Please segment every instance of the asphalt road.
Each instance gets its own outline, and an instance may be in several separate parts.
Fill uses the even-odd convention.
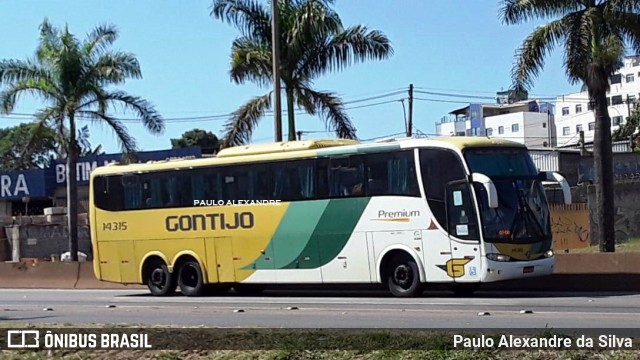
[[[179,296],[164,298],[151,297],[146,290],[49,290],[1,289],[0,294],[0,324],[40,324],[53,323],[154,325],[199,325],[229,327],[328,328],[481,328],[503,329],[524,328],[637,328],[640,323],[640,294],[528,293],[482,293],[470,298],[457,298],[445,293],[434,293],[418,298],[394,298],[376,293],[362,294],[293,292],[266,293],[261,296],[227,296],[191,298]],[[533,313],[520,313],[524,309]],[[489,313],[480,317],[479,312]]]

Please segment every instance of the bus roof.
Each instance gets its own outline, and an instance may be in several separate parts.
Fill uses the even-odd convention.
[[[98,175],[165,170],[202,167],[219,165],[268,161],[302,158],[311,158],[321,156],[345,154],[354,154],[424,146],[453,147],[461,150],[471,147],[526,147],[521,144],[513,141],[482,137],[456,137],[447,137],[394,139],[371,143],[361,143],[355,140],[335,139],[325,139],[271,143],[240,146],[225,149],[219,152],[217,156],[193,159],[177,159],[128,164],[109,164],[109,166],[99,167],[92,171],[91,176]]]

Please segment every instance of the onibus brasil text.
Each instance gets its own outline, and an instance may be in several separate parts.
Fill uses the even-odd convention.
[[[111,333],[54,333],[51,331],[47,331],[40,337],[41,332],[32,330],[9,330],[7,333],[7,342],[8,348],[31,348],[54,349],[151,349],[152,345],[149,342],[148,334],[138,333],[121,334]],[[26,340],[22,333],[29,333],[29,337]]]

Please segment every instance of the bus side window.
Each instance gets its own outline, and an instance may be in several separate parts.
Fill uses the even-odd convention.
[[[128,174],[121,177],[124,190],[124,203],[123,210],[134,210],[143,208],[143,190],[139,180],[139,176],[135,174]]]
[[[459,158],[453,151],[442,149],[424,148],[419,151],[420,158],[421,174],[428,204],[438,223],[445,229],[447,225],[445,199],[445,195],[448,183],[452,181],[465,179],[464,169]]]
[[[329,182],[328,184],[329,176],[328,172],[329,168],[329,158],[321,158],[315,160],[316,178],[316,183],[317,187],[316,196],[317,199],[325,199],[329,197]]]
[[[330,197],[352,197],[364,195],[364,157],[361,155],[354,155],[354,156],[335,158],[330,160],[329,184],[330,193]]]

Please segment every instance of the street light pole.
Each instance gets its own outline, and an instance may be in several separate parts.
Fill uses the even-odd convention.
[[[273,75],[274,99],[274,118],[275,140],[277,142],[282,142],[282,128],[281,105],[281,94],[280,71],[280,64],[279,60],[280,56],[279,22],[278,0],[271,0],[272,30],[272,53]]]

